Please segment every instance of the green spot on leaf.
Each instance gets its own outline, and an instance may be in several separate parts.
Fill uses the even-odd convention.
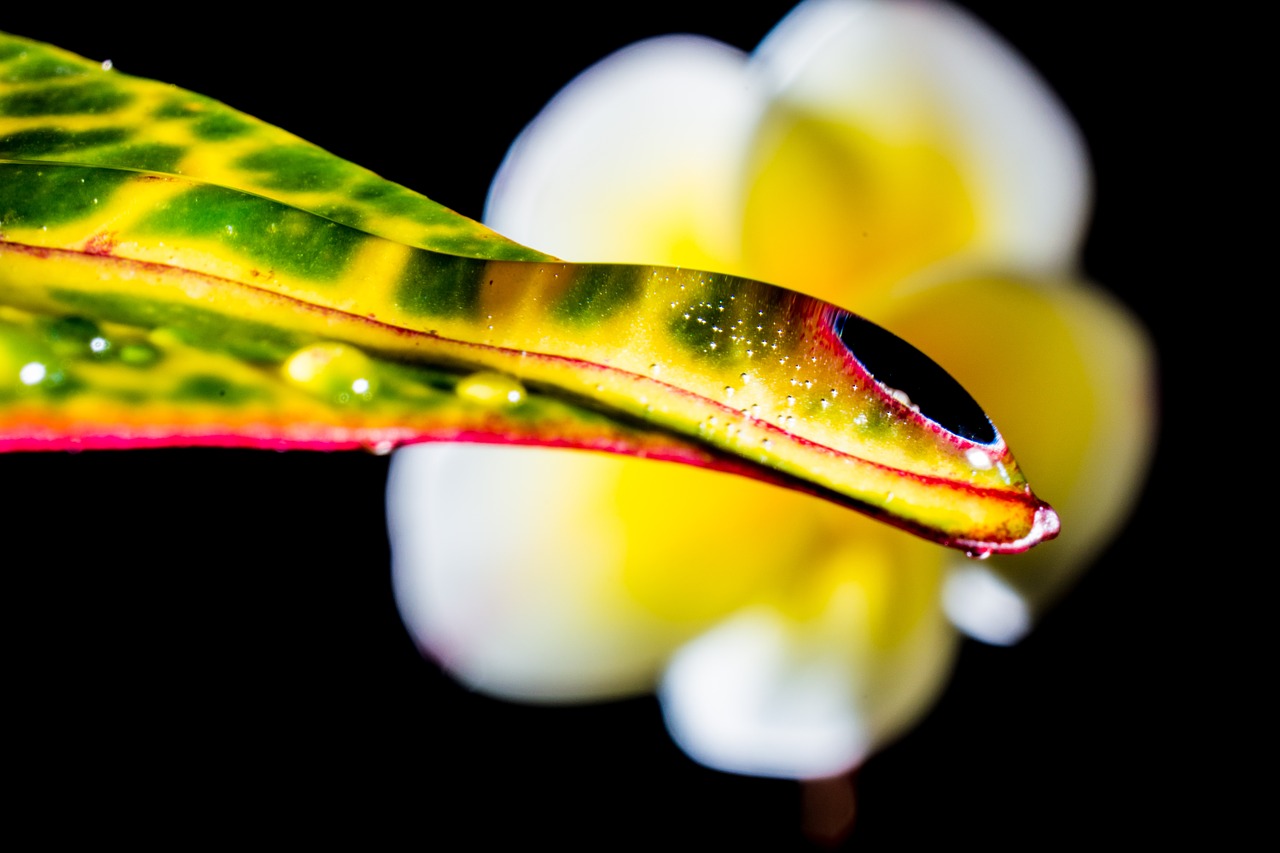
[[[474,317],[478,315],[480,289],[484,267],[483,261],[419,250],[413,253],[398,284],[396,296],[397,305],[409,314],[442,317]]]
[[[342,186],[353,172],[357,171],[356,167],[325,151],[308,145],[274,146],[244,156],[235,163],[237,167],[256,174],[256,183],[265,188],[296,191],[332,191]]]
[[[50,297],[71,310],[114,322],[149,329],[164,327],[183,343],[204,349],[220,351],[254,362],[280,362],[299,347],[304,339],[293,333],[271,325],[234,317],[191,305],[106,293],[92,293],[54,288],[50,290]]]
[[[105,166],[168,173],[176,172],[178,164],[187,152],[183,146],[160,143],[144,143],[105,149],[95,154],[95,162]]]
[[[204,402],[214,402],[230,404],[238,404],[258,398],[262,398],[266,395],[259,389],[234,383],[215,375],[196,375],[185,378],[175,390],[173,395],[176,400],[198,400]]]
[[[0,227],[39,227],[70,221],[86,215],[105,202],[123,184],[132,177],[132,173],[114,170],[60,166],[36,166],[21,164],[0,164]]]
[[[100,114],[116,111],[133,100],[133,95],[102,80],[98,80],[63,86],[45,86],[37,89],[17,91],[0,96],[0,114],[18,117],[53,115]]]
[[[184,119],[205,115],[216,102],[193,93],[182,93],[184,95],[167,99],[158,106],[152,113],[153,117],[161,119]]]
[[[553,315],[562,321],[579,325],[591,325],[605,321],[624,309],[642,294],[641,278],[643,273],[642,268],[611,265],[586,265],[577,269],[573,282],[553,310]]]
[[[120,349],[119,356],[120,361],[133,367],[144,367],[153,364],[159,360],[161,354],[158,348],[146,342],[134,342],[123,345]]]
[[[220,141],[233,138],[243,134],[252,129],[252,124],[234,115],[223,112],[217,112],[203,117],[195,121],[191,127],[193,132],[198,138],[208,141]]]
[[[73,152],[105,145],[121,143],[130,136],[132,131],[126,128],[103,128],[81,131],[71,131],[53,126],[23,130],[0,137],[0,157],[15,159],[30,159],[38,157]]]
[[[0,62],[5,62],[21,55],[29,49],[26,45],[18,42],[4,39],[0,33]]]
[[[369,236],[328,219],[267,199],[215,186],[199,186],[175,197],[138,224],[139,232],[166,235],[197,236],[215,240],[227,249],[262,266],[264,271],[277,270],[319,281],[333,280],[340,276],[358,247]]]
[[[51,55],[35,54],[13,63],[6,67],[0,77],[0,81],[11,83],[18,83],[44,81],[61,77],[83,76],[88,71],[81,65],[73,64]]]

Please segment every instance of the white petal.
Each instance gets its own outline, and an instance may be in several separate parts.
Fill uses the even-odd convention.
[[[762,103],[744,72],[746,56],[722,43],[690,35],[647,40],[617,52],[582,74],[560,92],[519,137],[502,164],[487,201],[485,221],[501,233],[555,255],[577,261],[653,263],[669,254],[671,240],[689,240],[695,232],[707,251],[729,258],[737,255],[741,159]]]
[[[833,632],[830,619],[823,624],[794,621],[769,608],[755,608],[725,622],[678,650],[668,668],[659,692],[672,738],[695,760],[717,769],[744,774],[785,778],[821,778],[845,772],[860,764],[868,754],[910,726],[931,704],[945,682],[954,651],[955,637],[937,616],[925,619],[903,644],[886,650],[860,636],[858,620],[848,620]]]
[[[600,481],[602,469],[589,454],[524,448],[453,445],[426,445],[398,450],[392,462],[387,504],[393,553],[395,595],[403,617],[420,647],[467,684],[495,695],[533,700],[567,700],[618,696],[649,690],[674,642],[656,621],[629,605],[621,581],[614,572],[626,543],[622,530],[596,515],[589,527],[581,525],[579,507],[607,497],[613,484]]]
[[[933,138],[942,150],[954,151],[980,203],[981,238],[970,261],[1035,272],[1070,267],[1082,238],[1091,196],[1088,157],[1082,137],[1062,104],[1029,64],[970,14],[954,6],[936,2],[895,3],[872,0],[808,0],[782,21],[761,45],[753,57],[775,96],[832,120],[840,119],[884,140]]]
[[[795,661],[787,650],[785,628],[765,612],[754,612],[729,621],[680,650],[669,667],[660,693],[668,726],[677,743],[696,760],[718,769],[753,775],[814,778],[834,775],[860,762],[871,749],[871,735],[859,713],[840,657],[818,655]]]
[[[943,598],[946,611],[956,626],[970,636],[991,644],[1008,646],[1018,643],[1030,630],[1033,624],[1030,605],[1019,593],[997,576],[972,565],[961,565],[951,572],[944,585]]]

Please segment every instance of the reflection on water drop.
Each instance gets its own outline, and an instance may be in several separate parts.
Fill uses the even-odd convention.
[[[465,377],[458,382],[455,390],[460,398],[481,405],[498,408],[512,407],[523,403],[527,395],[525,388],[517,379],[508,375],[491,371],[481,371]]]
[[[324,342],[303,347],[290,356],[283,365],[282,372],[287,380],[317,396],[342,405],[371,401],[378,390],[377,367],[370,358],[354,346],[333,342]]]
[[[19,371],[19,379],[23,385],[33,386],[38,384],[44,380],[47,374],[47,370],[45,365],[39,362],[29,362],[21,367]]]
[[[977,470],[990,470],[993,466],[993,461],[990,455],[986,451],[975,447],[966,451],[965,455],[967,460],[972,467]]]

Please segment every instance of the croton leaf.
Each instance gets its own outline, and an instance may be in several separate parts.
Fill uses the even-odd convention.
[[[0,448],[12,450],[187,445],[388,450],[415,441],[452,440],[563,445],[671,459],[731,471],[823,495],[935,540],[978,554],[1021,551],[1058,532],[1054,511],[1033,495],[998,431],[968,394],[939,367],[905,342],[845,310],[771,285],[715,273],[658,267],[566,263],[504,239],[475,222],[285,132],[197,94],[126,75],[46,45],[0,35]]]

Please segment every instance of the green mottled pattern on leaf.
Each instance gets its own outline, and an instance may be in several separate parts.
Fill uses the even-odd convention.
[[[193,93],[124,75],[50,47],[0,35],[0,317],[0,449],[184,444],[386,449],[411,441],[458,440],[565,445],[671,458],[795,485],[886,518],[912,531],[973,552],[1022,550],[1056,531],[1056,518],[1031,494],[998,432],[976,445],[882,388],[859,360],[843,330],[851,315],[834,306],[760,282],[692,269],[560,262],[501,238],[486,228],[298,138]]]
[[[545,260],[547,256],[503,238],[476,222],[279,129],[204,96],[183,91],[172,86],[123,74],[59,49],[0,33],[0,160],[39,160],[111,166],[180,175],[252,192],[407,245],[471,257],[519,260]]]

